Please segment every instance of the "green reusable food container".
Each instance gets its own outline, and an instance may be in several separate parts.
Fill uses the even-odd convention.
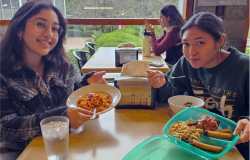
[[[123,160],[209,160],[209,159],[205,157],[181,147],[170,142],[169,142],[167,138],[162,136],[154,136],[146,140],[137,146],[131,151],[129,152]]]
[[[205,137],[202,133],[198,141],[208,144],[222,147],[223,151],[220,153],[214,153],[205,151],[193,146],[186,142],[180,140],[168,134],[170,128],[173,123],[181,121],[186,121],[191,118],[196,121],[204,115],[212,116],[216,118],[220,121],[219,128],[217,129],[222,129],[229,128],[232,132],[236,128],[237,124],[234,122],[226,118],[203,109],[193,107],[189,107],[181,111],[169,120],[167,124],[163,127],[163,132],[166,136],[155,136],[148,139],[143,142],[137,146],[131,151],[129,152],[123,160],[167,160],[165,159],[174,160],[209,160],[217,158],[222,156],[232,148],[235,144],[239,138],[239,134],[235,136],[233,136],[232,140],[219,139],[206,136]]]

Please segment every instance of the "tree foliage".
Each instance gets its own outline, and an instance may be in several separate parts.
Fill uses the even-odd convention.
[[[120,44],[125,43],[132,42],[136,43],[137,48],[142,46],[142,39],[138,38],[139,37],[135,35],[138,34],[138,31],[130,28],[126,28],[124,29],[116,30],[116,31],[109,33],[107,33],[99,37],[95,42],[97,44],[96,49],[98,49],[100,47],[116,47]]]
[[[178,5],[178,0],[155,0],[151,1],[139,0],[83,0],[67,0],[66,4],[67,4],[66,8],[68,16],[69,15],[73,15],[73,17],[82,18],[135,18],[154,17],[158,17],[160,8],[168,4],[171,4]],[[111,7],[114,9],[86,9],[86,7]],[[124,15],[121,14],[123,13]]]
[[[120,44],[125,43],[132,42],[136,43],[136,47],[141,47],[142,45],[142,39],[138,38],[136,35],[138,34],[138,30],[137,30],[130,28],[126,28],[124,29],[116,30],[110,33],[107,33],[102,35],[98,38],[96,39],[95,43],[97,43],[97,46],[95,46],[95,50],[98,50],[99,47],[116,47]],[[76,50],[88,50],[87,46],[84,47],[86,48],[78,49],[70,49],[69,52],[66,53],[68,56],[77,67],[77,62],[74,56],[73,55],[73,51]],[[90,41],[92,40],[88,40],[86,41]],[[90,58],[88,57],[87,57],[88,59]]]

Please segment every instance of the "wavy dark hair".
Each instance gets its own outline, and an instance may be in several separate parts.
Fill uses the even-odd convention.
[[[25,29],[27,20],[33,16],[39,14],[41,10],[45,9],[50,10],[54,10],[57,15],[59,20],[59,24],[63,29],[63,33],[59,36],[58,41],[56,45],[48,54],[49,55],[53,55],[53,60],[59,65],[60,69],[59,74],[64,76],[62,77],[66,78],[66,73],[68,73],[70,65],[70,60],[66,54],[63,46],[63,42],[65,39],[67,27],[67,23],[62,14],[56,7],[52,5],[52,3],[46,0],[31,0],[22,5],[22,7],[17,11],[12,19],[9,24],[6,31],[1,39],[0,44],[1,54],[0,58],[1,64],[3,63],[9,67],[13,69],[12,67],[17,63],[22,63],[24,55],[23,50],[23,45],[18,36],[18,32]]]
[[[213,14],[208,12],[201,12],[191,17],[181,29],[180,33],[181,37],[182,37],[185,31],[191,28],[196,27],[212,36],[216,43],[217,42],[220,40],[222,34],[225,34],[225,32],[222,21],[220,18]],[[221,48],[223,46],[222,44]]]
[[[175,5],[170,4],[168,5],[167,5],[160,9],[160,11],[165,17],[169,17],[170,18],[169,25],[172,26],[176,26],[180,28],[184,25],[185,22],[184,21],[182,17],[177,9]]]

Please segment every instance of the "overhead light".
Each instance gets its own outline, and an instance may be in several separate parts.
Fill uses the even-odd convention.
[[[7,7],[7,4],[4,4],[1,6],[6,7]]]
[[[82,9],[113,9],[113,7],[85,7]]]
[[[113,9],[113,7],[100,7],[100,9]]]
[[[99,9],[99,7],[85,7],[82,9]]]

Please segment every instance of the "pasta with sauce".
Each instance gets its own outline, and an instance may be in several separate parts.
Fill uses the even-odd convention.
[[[111,96],[106,93],[96,92],[98,93],[90,93],[80,98],[77,102],[78,107],[80,107],[87,110],[94,111],[95,107],[99,107],[96,110],[96,112],[100,112],[103,111],[108,108],[112,106],[112,102],[110,97]]]

